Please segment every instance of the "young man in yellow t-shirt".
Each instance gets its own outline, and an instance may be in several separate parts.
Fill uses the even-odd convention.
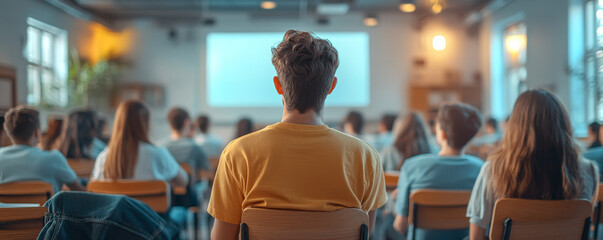
[[[330,128],[323,123],[321,115],[326,96],[332,92],[338,80],[334,77],[339,62],[337,51],[329,41],[317,38],[307,32],[289,30],[280,44],[272,50],[273,55],[272,62],[276,69],[278,77],[273,79],[276,90],[282,97],[284,108],[282,121],[256,132],[234,140],[227,146],[222,154],[216,175],[208,208],[209,214],[216,218],[212,233],[212,239],[238,239],[239,226],[243,209],[250,207],[316,211],[331,211],[343,208],[358,208],[368,213],[370,221],[368,226],[371,231],[374,221],[374,211],[387,201],[383,172],[378,153],[368,144],[358,139]]]

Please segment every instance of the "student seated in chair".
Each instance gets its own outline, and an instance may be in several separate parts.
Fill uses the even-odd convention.
[[[187,163],[191,166],[197,169],[209,171],[209,161],[202,148],[195,143],[192,138],[194,134],[194,129],[192,125],[190,117],[187,111],[181,108],[172,108],[168,114],[168,120],[171,130],[171,140],[163,144],[168,150],[177,162],[182,163]]]
[[[531,90],[525,92],[518,97],[499,149],[491,155],[487,163],[483,166],[473,189],[466,216],[470,218],[470,239],[475,240],[485,239],[486,231],[490,225],[496,200],[502,198],[515,198],[549,200],[582,199],[592,200],[596,196],[595,192],[598,184],[598,177],[597,168],[592,162],[583,160],[580,156],[580,150],[573,138],[573,131],[567,112],[558,98],[553,94],[545,90]]]
[[[59,151],[45,151],[36,147],[40,141],[39,116],[38,110],[23,106],[18,106],[9,110],[5,116],[4,129],[13,143],[13,146],[5,147],[0,149],[0,183],[5,183],[18,181],[39,180],[47,182],[52,184],[55,193],[59,191],[65,185],[72,190],[76,190],[85,191],[85,187],[82,186],[75,173],[69,166],[64,156]]]
[[[199,134],[195,138],[195,142],[200,145],[206,155],[210,158],[218,158],[222,152],[224,146],[222,140],[209,132],[210,120],[209,116],[205,115],[200,115],[202,116],[197,117],[195,125],[199,129]]]
[[[66,157],[70,159],[90,159],[95,160],[102,151],[106,148],[106,144],[98,138],[97,133],[98,123],[95,112],[90,110],[78,110],[70,113],[64,126],[60,136],[54,147],[61,152]]]
[[[280,44],[272,50],[273,56],[272,60],[278,76],[273,79],[276,90],[281,95],[284,106],[282,121],[232,141],[225,149],[220,160],[207,212],[216,218],[212,233],[212,239],[238,239],[239,227],[243,210],[249,207],[314,211],[331,211],[343,208],[357,208],[369,213],[369,229],[374,221],[374,210],[382,206],[387,200],[383,172],[378,153],[366,143],[358,139],[330,128],[322,122],[322,111],[326,97],[335,88],[337,81],[334,75],[339,62],[337,51],[328,40],[316,38],[312,33],[289,30]]]
[[[150,141],[148,136],[150,113],[148,109],[143,103],[133,100],[129,100],[120,104],[117,110],[114,123],[115,125],[109,145],[97,158],[92,174],[92,179],[109,179],[114,180],[121,179],[144,180],[160,180],[168,182],[175,186],[185,187],[188,183],[188,176],[168,151],[167,149],[155,146]]]
[[[466,104],[454,103],[444,105],[440,108],[435,122],[436,134],[436,139],[441,147],[439,154],[424,154],[407,159],[402,166],[397,191],[398,192],[394,206],[396,216],[393,228],[407,236],[409,226],[408,222],[410,198],[412,191],[420,189],[463,190],[471,190],[483,163],[481,159],[463,154],[467,144],[477,133],[481,125],[481,116],[475,108]],[[468,233],[467,229],[451,230],[431,230],[417,229],[415,239],[463,239]]]

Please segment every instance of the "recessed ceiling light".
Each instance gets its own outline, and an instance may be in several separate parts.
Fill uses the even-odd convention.
[[[376,26],[378,25],[378,21],[377,17],[373,16],[366,16],[363,20],[364,25],[370,27]]]
[[[413,12],[417,9],[416,8],[415,4],[411,3],[403,3],[399,5],[399,8],[402,12],[409,13]]]
[[[260,6],[264,9],[272,9],[276,8],[277,4],[275,2],[271,1],[264,1],[262,2],[261,2]]]

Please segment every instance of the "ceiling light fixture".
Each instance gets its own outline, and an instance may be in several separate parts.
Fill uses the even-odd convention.
[[[269,9],[273,9],[276,8],[277,4],[275,2],[271,1],[263,1],[263,3],[262,1],[260,5],[261,7],[261,8],[269,10]]]
[[[378,20],[376,16],[377,15],[366,15],[364,19],[363,20],[364,25],[369,27],[373,27],[378,25]]]
[[[399,6],[400,11],[407,13],[411,13],[415,11],[416,10],[416,6],[414,0],[402,0],[401,4]]]

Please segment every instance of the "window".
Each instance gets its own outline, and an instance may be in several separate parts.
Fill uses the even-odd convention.
[[[506,97],[507,103],[505,104],[507,112],[511,112],[516,100],[520,94],[527,90],[526,77],[527,79],[526,60],[526,27],[524,23],[518,23],[511,25],[504,30],[504,49],[505,67]]]
[[[27,22],[28,26],[27,31],[27,43],[25,57],[28,63],[27,70],[27,90],[28,88],[27,101],[28,104],[49,107],[66,107],[68,98],[67,83],[67,32],[39,21],[28,17]]]

